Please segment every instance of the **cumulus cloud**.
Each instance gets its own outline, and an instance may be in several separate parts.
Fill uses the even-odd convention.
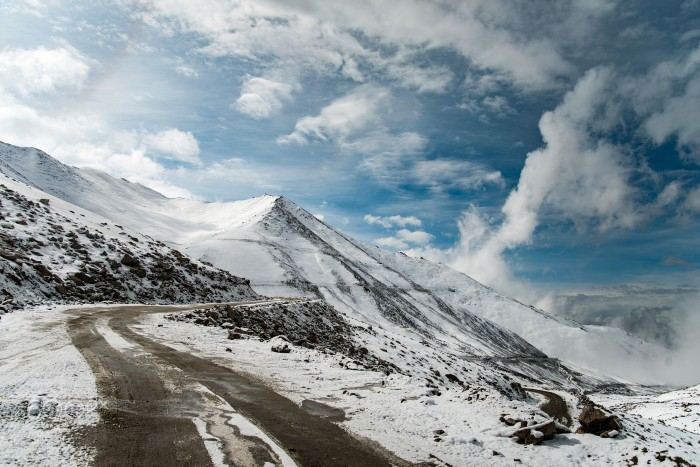
[[[411,226],[418,227],[422,226],[422,220],[414,216],[403,216],[399,215],[385,216],[377,216],[370,214],[365,214],[363,219],[367,224],[374,225],[378,225],[386,228]]]
[[[142,140],[145,147],[161,154],[166,158],[188,163],[200,163],[199,156],[200,150],[197,140],[191,132],[179,130],[175,128],[171,128],[157,133],[148,133],[144,135]]]
[[[280,111],[283,106],[284,102],[291,100],[295,86],[286,83],[260,77],[251,77],[244,82],[241,88],[240,96],[232,106],[241,113],[245,114],[254,119],[261,119],[266,118]]]
[[[341,146],[352,143],[349,138],[379,122],[378,107],[390,97],[388,91],[384,88],[373,86],[360,86],[348,94],[334,100],[322,109],[318,115],[304,117],[297,122],[293,132],[277,139],[279,144],[304,144],[316,140],[337,142]]]
[[[0,86],[9,92],[22,97],[39,94],[54,93],[58,91],[75,91],[81,89],[85,82],[90,71],[89,61],[75,49],[66,45],[54,48],[39,47],[31,49],[9,48],[0,51]]]
[[[567,219],[584,228],[590,226],[601,231],[615,227],[629,228],[640,220],[635,190],[630,181],[632,169],[624,148],[619,147],[598,136],[603,129],[608,129],[615,121],[614,103],[610,103],[610,90],[614,89],[612,72],[604,68],[597,68],[588,72],[566,96],[558,107],[542,116],[539,126],[545,146],[528,154],[517,186],[509,195],[501,210],[502,220],[497,224],[485,218],[475,205],[466,210],[458,223],[460,236],[457,244],[448,251],[425,251],[420,254],[444,261],[484,282],[512,290],[516,286],[504,256],[505,251],[531,242],[543,210]]]

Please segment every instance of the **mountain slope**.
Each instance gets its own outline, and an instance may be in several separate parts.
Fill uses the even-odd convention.
[[[634,362],[663,365],[656,357],[665,355],[663,349],[641,342],[616,329],[580,326],[506,298],[468,277],[445,266],[386,252],[354,240],[333,229],[287,199],[269,196],[228,203],[206,203],[194,200],[168,199],[149,189],[94,171],[67,167],[39,150],[0,145],[0,171],[13,175],[34,186],[133,229],[169,243],[174,247],[223,269],[249,278],[256,291],[270,295],[322,297],[352,321],[381,328],[397,335],[408,336],[415,343],[427,342],[462,359],[477,358],[498,358],[503,366],[518,358],[518,368],[544,356],[559,357],[576,367],[643,382]],[[548,369],[536,368],[533,372],[566,383],[572,375],[564,374],[550,361]]]
[[[5,310],[47,301],[76,303],[81,302],[91,303],[109,301],[150,303],[155,302],[167,303],[227,300],[256,297],[247,280],[191,259],[160,242],[109,222],[105,219],[0,174],[0,298]]]

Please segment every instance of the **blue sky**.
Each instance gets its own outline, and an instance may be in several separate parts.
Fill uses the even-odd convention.
[[[0,141],[39,147],[69,164],[99,168],[173,195],[232,200],[268,193],[285,194],[332,225],[372,243],[442,261],[512,294],[526,297],[529,290],[567,289],[644,281],[696,285],[699,265],[700,163],[700,1],[657,2],[653,1],[529,2],[501,0],[464,2],[188,1],[151,0],[90,2],[50,0],[5,1],[0,6]]]

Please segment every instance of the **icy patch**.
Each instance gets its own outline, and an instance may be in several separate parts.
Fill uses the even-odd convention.
[[[207,426],[206,422],[198,418],[193,419],[193,420],[198,432],[204,443],[205,447],[214,466],[215,467],[227,467],[226,458],[224,453],[221,448],[221,441],[207,431]]]

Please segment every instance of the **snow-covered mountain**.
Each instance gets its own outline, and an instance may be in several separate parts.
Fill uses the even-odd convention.
[[[371,326],[410,338],[417,346],[399,359],[418,365],[427,346],[459,359],[494,358],[503,366],[550,365],[546,371],[538,367],[532,373],[565,383],[573,377],[542,356],[556,357],[591,374],[608,375],[643,383],[638,367],[663,366],[664,349],[630,336],[619,329],[585,326],[559,318],[505,297],[447,266],[388,252],[352,239],[324,223],[285,197],[265,196],[242,201],[209,203],[193,200],[167,198],[148,188],[93,170],[68,167],[39,150],[0,144],[0,171],[45,192],[163,242],[194,257],[249,279],[257,292],[273,296],[307,296],[323,298],[353,322]]]
[[[257,296],[246,280],[190,258],[158,241],[111,222],[106,219],[0,174],[0,299],[3,311],[47,301],[59,302],[64,301],[94,303],[108,301],[150,303],[154,302],[174,303],[251,298]]]

